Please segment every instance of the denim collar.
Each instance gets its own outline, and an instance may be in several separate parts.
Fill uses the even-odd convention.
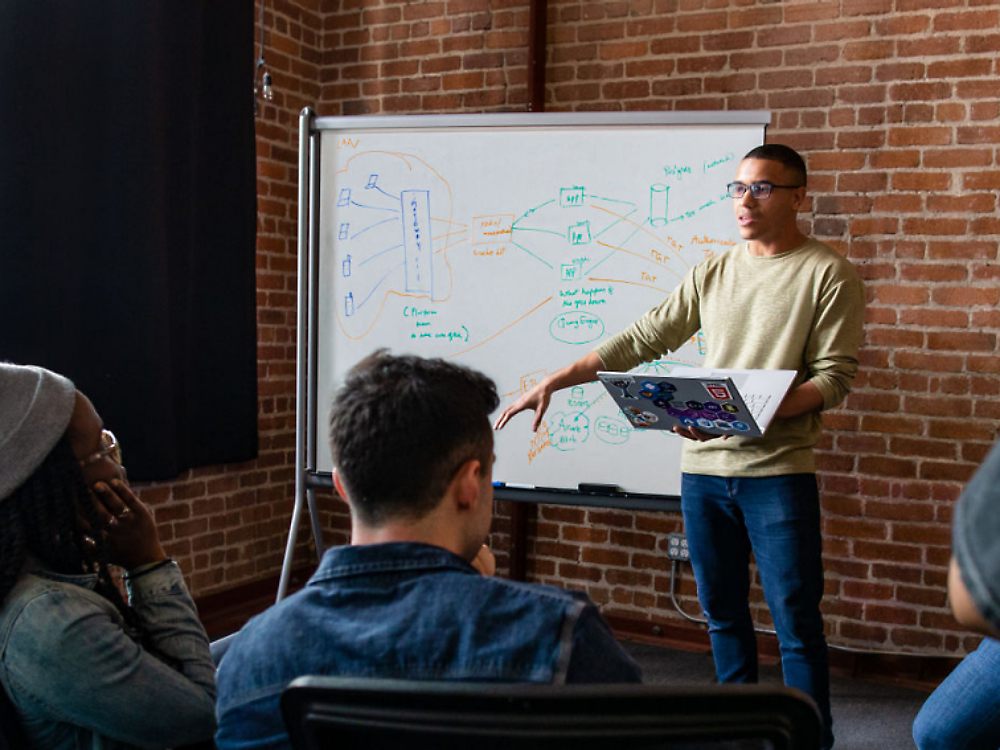
[[[478,575],[478,571],[467,561],[445,549],[434,545],[411,542],[391,542],[371,545],[347,545],[330,548],[324,555],[316,571],[309,581],[309,585],[355,576],[375,573],[412,572],[422,570],[449,570]]]
[[[73,584],[94,591],[98,580],[97,574],[92,573],[70,574],[58,573],[44,567],[40,560],[29,556],[25,562],[23,573],[30,574],[59,583]]]

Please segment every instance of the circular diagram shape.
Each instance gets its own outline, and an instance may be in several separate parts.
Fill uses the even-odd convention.
[[[602,416],[595,419],[594,430],[595,435],[603,442],[611,444],[623,444],[628,441],[631,429],[629,425],[621,420],[605,416]]]
[[[552,320],[549,330],[552,338],[563,343],[572,344],[583,344],[597,340],[603,335],[605,327],[601,318],[588,312],[580,311],[574,311],[561,314]]]
[[[557,412],[551,415],[548,425],[549,431],[549,441],[552,446],[562,451],[574,450],[578,446],[587,441],[590,433],[590,420],[583,412],[575,412],[569,413]]]

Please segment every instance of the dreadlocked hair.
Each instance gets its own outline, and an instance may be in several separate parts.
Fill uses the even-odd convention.
[[[127,633],[141,641],[143,633],[138,616],[125,602],[109,571],[107,550],[100,533],[95,531],[104,525],[92,501],[89,489],[71,448],[68,438],[64,435],[31,476],[8,497],[0,503],[0,601],[5,599],[17,581],[29,556],[36,558],[48,569],[61,574],[74,575],[89,573],[98,575],[95,591],[110,601],[123,616]],[[83,530],[77,516],[78,511],[94,531],[91,536],[97,547],[85,546]]]

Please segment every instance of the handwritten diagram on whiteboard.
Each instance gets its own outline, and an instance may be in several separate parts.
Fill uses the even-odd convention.
[[[506,405],[548,373],[571,362],[628,324],[671,292],[692,266],[739,241],[730,201],[725,194],[742,155],[764,140],[761,122],[745,125],[709,125],[334,129],[323,132],[320,153],[319,248],[318,469],[331,470],[324,426],[330,397],[347,369],[375,348],[451,359],[480,369],[495,380]],[[570,489],[584,482],[616,484],[626,490],[670,495],[679,492],[680,438],[660,432],[642,432],[630,426],[598,383],[558,392],[538,433],[531,433],[528,413],[517,417],[497,435],[495,480]],[[683,347],[643,369],[658,370],[702,363],[703,343],[697,335]]]

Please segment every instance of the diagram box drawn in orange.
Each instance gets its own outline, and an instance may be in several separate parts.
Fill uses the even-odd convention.
[[[507,242],[511,237],[513,223],[516,217],[511,214],[500,214],[486,216],[472,217],[472,236],[471,240],[473,245],[491,244]]]

